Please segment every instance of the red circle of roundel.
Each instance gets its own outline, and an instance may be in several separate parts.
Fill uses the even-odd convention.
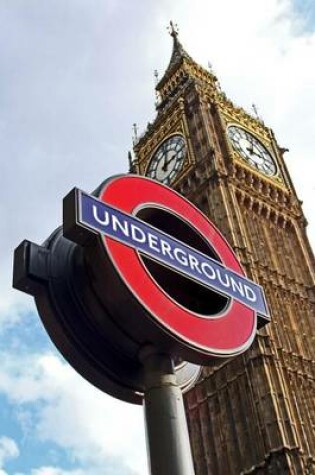
[[[159,287],[144,265],[137,251],[104,235],[103,241],[115,267],[129,288],[139,301],[149,312],[152,317],[169,333],[184,344],[210,355],[221,356],[236,355],[247,349],[252,342],[256,331],[256,313],[241,303],[233,300],[225,313],[214,318],[203,318],[179,305]],[[191,203],[173,190],[159,183],[147,178],[131,175],[127,175],[114,178],[106,182],[99,196],[100,200],[132,215],[141,207],[148,205],[157,206],[177,215],[196,229],[210,244],[219,256],[224,265],[242,275],[244,273],[233,251],[222,235],[208,219]]]

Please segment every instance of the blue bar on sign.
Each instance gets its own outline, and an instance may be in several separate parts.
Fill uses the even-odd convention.
[[[79,211],[78,222],[86,227],[117,240],[126,245],[135,249],[139,252],[201,284],[226,296],[237,300],[255,311],[261,316],[269,318],[269,314],[262,288],[250,280],[227,268],[217,261],[196,250],[139,219],[108,205],[94,197],[79,191],[78,207]]]

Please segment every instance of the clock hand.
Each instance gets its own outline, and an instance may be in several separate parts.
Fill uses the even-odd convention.
[[[250,160],[256,164],[254,165],[261,165],[263,162],[264,161],[260,151],[255,145],[252,139],[251,142],[250,146],[247,146],[246,149],[249,152],[250,156]]]
[[[246,137],[246,138],[249,143],[249,147],[248,145],[247,149],[252,155],[254,152],[254,146],[255,146],[254,142],[254,138],[250,136]]]
[[[254,155],[254,157],[258,157],[258,158],[262,159],[261,155],[260,150],[255,147],[255,145],[252,140],[250,146],[246,147],[246,149],[251,155],[251,159]]]
[[[164,163],[162,167],[162,171],[166,172],[168,170],[168,166],[176,157],[176,153],[174,153],[172,157],[168,160],[167,159],[165,155],[165,158]]]
[[[164,161],[161,169],[163,170],[161,171],[167,171],[167,154],[164,154],[163,159],[164,157]]]

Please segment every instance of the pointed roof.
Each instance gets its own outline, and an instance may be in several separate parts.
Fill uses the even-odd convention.
[[[177,66],[181,64],[184,58],[190,62],[194,62],[193,60],[186,51],[182,45],[178,38],[178,32],[177,25],[174,25],[172,21],[170,21],[169,33],[173,38],[173,48],[172,53],[169,64],[161,80],[157,83],[156,89],[159,90]]]
[[[169,65],[166,71],[167,73],[168,69],[171,69],[176,64],[180,62],[182,58],[185,58],[191,61],[193,61],[182,45],[178,38],[178,31],[174,25],[172,21],[170,23],[170,34],[173,38],[173,49],[172,54]]]

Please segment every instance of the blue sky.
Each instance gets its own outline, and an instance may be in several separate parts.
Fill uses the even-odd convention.
[[[25,238],[40,243],[61,223],[61,200],[74,185],[91,192],[106,176],[127,171],[127,151],[132,148],[132,124],[137,122],[140,132],[154,116],[154,69],[162,75],[171,55],[171,40],[165,30],[171,18],[179,24],[181,41],[192,56],[205,67],[210,60],[222,86],[235,103],[249,110],[254,102],[268,126],[272,127],[281,146],[289,148],[287,163],[308,218],[311,243],[315,243],[315,226],[313,207],[315,184],[314,145],[315,111],[315,7],[313,1],[271,0],[256,2],[249,0],[195,0],[126,1],[120,0],[57,0],[50,2],[35,0],[3,0],[0,5],[0,145],[2,171],[0,175],[1,238],[0,259],[0,400],[1,414],[0,437],[0,475],[147,475],[142,408],[119,402],[101,393],[86,382],[70,368],[57,352],[43,329],[36,312],[32,298],[11,289],[13,249]]]
[[[315,6],[313,0],[294,0],[293,5],[294,8],[299,16],[302,18],[303,26],[304,31],[308,31],[312,32],[314,30],[315,18]]]

